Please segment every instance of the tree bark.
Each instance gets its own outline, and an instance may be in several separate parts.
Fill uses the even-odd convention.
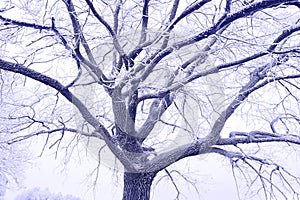
[[[123,200],[149,200],[150,198],[150,193],[151,185],[156,174],[156,172],[146,173],[133,173],[125,172],[124,175],[124,183],[123,196]]]

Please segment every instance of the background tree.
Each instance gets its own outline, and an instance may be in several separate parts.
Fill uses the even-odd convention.
[[[20,126],[16,119],[10,123],[5,120],[12,112],[11,112],[14,106],[10,98],[11,97],[9,93],[10,87],[12,83],[8,84],[8,82],[4,83],[4,78],[2,77],[10,78],[8,74],[2,71],[0,74],[1,83],[0,112],[0,128],[1,132],[0,137],[0,199],[4,199],[5,194],[8,188],[13,189],[19,188],[21,186],[24,179],[24,170],[29,163],[28,161],[30,157],[28,151],[26,151],[28,143],[27,142],[22,144],[18,143],[8,144],[5,142],[15,137],[13,129],[17,127],[18,131]],[[15,117],[11,116],[10,118],[12,119]],[[3,96],[6,96],[4,101]]]
[[[105,148],[110,150],[122,165],[119,169],[124,169],[124,181],[123,200],[149,199],[151,185],[157,173],[184,158],[206,154],[218,154],[231,160],[234,177],[244,178],[249,182],[250,188],[267,199],[283,197],[287,199],[299,198],[299,178],[262,153],[270,150],[264,143],[291,145],[296,148],[300,144],[299,131],[299,56],[300,4],[298,0],[228,1],[213,1],[209,0],[195,1],[156,1],[152,0],[136,1],[49,0],[47,1],[1,1],[1,50],[0,69],[14,73],[11,78],[6,78],[3,82],[13,82],[10,93],[18,89],[23,98],[14,99],[14,109],[4,118],[7,122],[20,124],[13,130],[0,130],[4,132],[21,132],[28,129],[27,135],[18,135],[7,143],[13,143],[39,135],[47,135],[46,145],[51,137],[55,142],[49,145],[59,147],[66,134],[71,133],[89,143],[90,138],[96,138],[100,161]]]
[[[34,189],[27,190],[27,191],[22,193],[21,195],[17,196],[15,200],[46,200],[44,199],[51,200],[80,200],[80,199],[75,197],[71,195],[69,195],[63,196],[63,195],[59,193],[57,194],[53,194],[47,189],[42,190],[39,188],[32,188]]]
[[[9,145],[1,143],[0,146],[0,195],[0,199],[4,199],[4,198],[7,188],[13,188],[19,184],[23,180],[24,176],[24,161],[26,161],[26,155],[23,151],[19,146],[21,146],[17,144],[11,145]],[[1,137],[1,141],[5,141],[9,135],[3,135],[7,137],[5,139],[1,133],[0,139]]]

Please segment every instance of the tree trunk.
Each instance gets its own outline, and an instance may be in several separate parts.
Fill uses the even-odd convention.
[[[124,175],[124,183],[123,196],[123,200],[149,200],[150,198],[150,191],[152,182],[156,174],[157,173],[151,172],[153,173],[131,173],[125,172]]]

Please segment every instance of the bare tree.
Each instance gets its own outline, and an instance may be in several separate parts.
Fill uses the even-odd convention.
[[[0,199],[4,199],[4,197],[8,188],[14,188],[15,186],[19,186],[19,183],[21,183],[24,177],[24,161],[26,161],[26,154],[19,148],[18,144],[10,145],[6,145],[8,144],[1,143],[0,146],[0,160],[1,158],[0,165]],[[1,137],[1,141],[5,141],[10,136],[1,134],[0,139]],[[6,136],[6,138],[4,137],[2,136]]]
[[[0,199],[4,199],[7,189],[14,189],[18,188],[22,185],[24,178],[24,170],[29,162],[28,161],[30,158],[27,148],[28,143],[26,142],[22,144],[21,143],[7,144],[6,140],[7,141],[15,137],[12,130],[16,127],[20,128],[20,124],[15,120],[10,122],[6,121],[7,117],[11,114],[14,106],[12,102],[8,91],[11,90],[11,84],[15,84],[13,82],[9,83],[4,81],[4,77],[11,78],[6,72],[1,71],[0,77],[1,81],[0,112],[0,128],[1,132],[0,137]],[[14,119],[14,117],[10,115],[10,119]],[[3,96],[5,96],[5,101],[3,97]]]
[[[63,200],[80,200],[80,199],[71,195],[67,195],[63,196],[61,193],[55,194],[52,193],[47,189],[42,190],[41,188],[34,188],[29,190],[28,190],[17,196],[15,200],[24,200],[39,199],[44,200],[42,199],[47,199],[52,200],[50,199],[58,200],[56,199]]]
[[[73,134],[88,138],[96,138],[101,163],[101,151],[107,147],[122,165],[124,172],[123,200],[149,199],[151,185],[157,173],[184,158],[205,154],[218,154],[227,158],[231,161],[234,176],[237,178],[235,170],[251,172],[253,176],[243,176],[251,185],[259,183],[258,194],[267,199],[274,199],[283,197],[287,199],[299,198],[299,178],[260,153],[265,151],[263,143],[277,144],[281,143],[296,146],[300,144],[299,81],[300,75],[299,60],[300,2],[296,0],[213,1],[209,0],[195,1],[175,1],[77,0],[17,1],[12,2],[7,0],[1,3],[1,50],[0,69],[15,74],[5,82],[18,83],[11,85],[12,91],[14,87],[21,88],[22,98],[15,100],[14,106],[19,112],[12,111],[4,120],[20,124],[12,130],[0,130],[14,133],[30,130],[29,134],[17,136],[7,143],[14,143],[39,135],[47,135],[46,145],[52,135],[59,135],[58,139],[50,146],[59,146],[66,134]],[[249,151],[250,144],[256,144],[255,151]],[[3,102],[7,96],[2,94]],[[72,106],[77,109],[73,113]],[[167,173],[172,179],[172,174]]]

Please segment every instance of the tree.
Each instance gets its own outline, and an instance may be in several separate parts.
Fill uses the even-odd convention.
[[[16,197],[16,200],[47,200],[45,199],[52,200],[81,200],[78,198],[74,197],[70,195],[62,196],[62,194],[53,194],[47,189],[42,190],[39,188],[34,188],[27,191]]]
[[[296,146],[300,144],[299,127],[300,122],[299,109],[299,33],[300,29],[299,16],[300,2],[296,0],[213,1],[209,0],[195,1],[149,1],[62,0],[58,1],[22,1],[14,3],[8,1],[1,4],[1,51],[0,69],[15,74],[12,79],[5,80],[21,83],[23,88],[30,92],[22,94],[24,99],[18,99],[14,105],[24,110],[10,113],[8,121],[19,120],[20,125],[19,130],[30,129],[30,134],[20,135],[7,142],[14,143],[39,135],[61,135],[52,146],[58,146],[67,133],[79,135],[87,139],[96,138],[100,159],[104,148],[108,148],[122,165],[124,172],[123,200],[149,199],[151,185],[157,173],[180,160],[203,154],[218,154],[229,159],[234,170],[245,170],[255,176],[245,176],[250,185],[259,184],[258,195],[262,195],[267,199],[282,197],[289,199],[299,197],[299,179],[280,165],[260,153],[271,149],[265,148],[264,143],[275,144],[281,143]],[[77,111],[72,112],[72,105]]]
[[[12,187],[13,185],[18,184],[22,181],[24,174],[24,161],[26,161],[26,154],[19,148],[18,144],[10,145],[0,144],[0,195],[0,199],[3,199],[4,196],[8,187]],[[1,141],[5,140],[0,134]]]
[[[13,106],[7,95],[6,98],[7,101],[3,100],[2,95],[6,95],[10,89],[10,85],[3,82],[3,77],[5,73],[0,73],[1,81],[0,114],[0,131],[1,129],[0,136],[0,199],[4,199],[4,197],[8,188],[13,189],[11,188],[19,187],[24,179],[24,171],[26,163],[29,159],[29,152],[25,151],[27,143],[19,144],[18,143],[12,144],[8,144],[5,142],[15,137],[11,134],[15,126],[19,127],[19,124],[11,123],[7,123],[6,117],[12,110]]]

